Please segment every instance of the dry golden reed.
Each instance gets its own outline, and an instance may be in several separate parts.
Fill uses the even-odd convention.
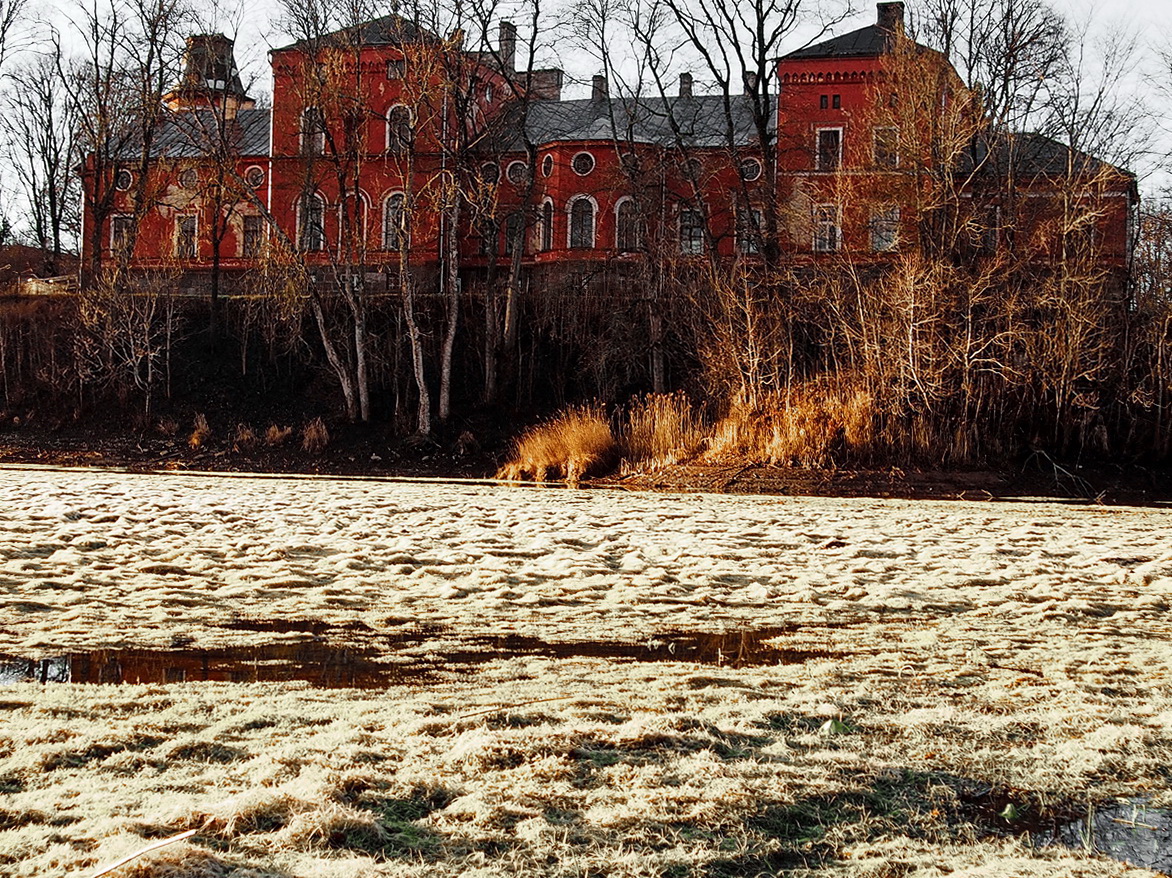
[[[274,423],[267,428],[265,434],[265,441],[267,445],[274,447],[282,445],[290,438],[293,432],[293,427],[281,427]]]
[[[568,408],[548,422],[530,428],[515,442],[513,459],[496,473],[498,478],[514,481],[529,479],[540,482],[559,477],[574,486],[585,476],[610,466],[617,460],[620,447],[601,405]]]
[[[623,466],[626,471],[652,470],[675,464],[693,457],[706,441],[704,425],[697,411],[684,393],[651,394],[637,400],[628,408],[623,435]]]
[[[210,427],[206,416],[202,413],[197,413],[194,418],[194,422],[193,431],[189,438],[188,443],[191,448],[196,449],[205,445],[212,435]]]
[[[302,431],[302,449],[312,454],[321,454],[329,444],[330,438],[328,430],[323,420],[319,417],[307,423]]]

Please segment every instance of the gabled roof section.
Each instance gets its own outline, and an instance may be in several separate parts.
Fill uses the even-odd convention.
[[[157,158],[197,158],[206,156],[215,138],[217,119],[211,110],[195,110],[175,114],[162,125],[153,144],[152,155]],[[270,150],[270,109],[240,109],[234,119],[226,122],[229,128],[233,150],[240,157],[268,157]],[[127,155],[137,155],[132,149]]]
[[[966,151],[961,160],[961,170],[967,174],[976,173],[1002,179],[1012,171],[1020,180],[1052,180],[1065,177],[1069,174],[1088,179],[1104,175],[1116,175],[1134,180],[1134,174],[1039,133],[1006,134],[983,136],[975,140],[971,149]]]
[[[693,148],[717,148],[730,146],[730,119],[732,146],[750,146],[756,142],[756,132],[750,96],[730,95],[727,114],[723,94],[692,97],[587,99],[555,102],[537,101],[529,104],[526,128],[529,138],[537,145],[568,141],[636,142],[670,147],[680,145]],[[776,120],[771,116],[770,129],[774,128]]]
[[[391,14],[349,27],[329,32],[320,36],[314,42],[327,45],[395,46],[423,42],[439,42],[439,37],[434,33],[398,15]],[[302,39],[272,50],[276,52],[287,50],[307,48],[310,44],[309,40]]]
[[[896,40],[895,34],[877,25],[871,25],[852,32],[829,39],[782,56],[785,59],[854,57],[872,57],[884,54],[890,51]]]

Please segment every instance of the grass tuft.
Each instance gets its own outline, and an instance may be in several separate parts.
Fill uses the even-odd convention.
[[[672,465],[693,457],[706,441],[703,422],[687,396],[681,393],[668,394],[651,394],[636,401],[628,409],[623,437],[624,453],[624,470],[634,471],[653,470]]]
[[[588,475],[605,470],[618,459],[620,446],[600,405],[570,408],[549,421],[529,429],[516,441],[512,460],[497,473],[497,478],[515,481],[529,478],[538,482],[560,477],[570,485],[575,485]]]
[[[203,413],[197,413],[194,418],[193,431],[189,438],[188,443],[191,448],[196,449],[206,445],[212,434],[207,418]]]
[[[307,423],[303,429],[301,442],[303,450],[312,454],[321,454],[329,444],[330,438],[328,430],[323,420],[319,417]]]
[[[283,445],[293,434],[293,427],[281,427],[274,423],[269,426],[265,433],[265,441],[268,446],[275,447]]]

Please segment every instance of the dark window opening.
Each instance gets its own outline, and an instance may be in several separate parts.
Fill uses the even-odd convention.
[[[243,219],[242,250],[242,257],[256,257],[260,255],[263,230],[263,217],[247,214]]]
[[[835,94],[832,99],[832,109],[841,109],[841,95]]]
[[[823,171],[830,171],[837,170],[841,165],[842,129],[820,129],[817,134],[817,169]]]
[[[541,237],[541,250],[547,252],[553,249],[553,231],[554,217],[553,202],[546,201],[542,208]]]
[[[196,255],[197,218],[191,214],[177,218],[176,255],[180,258],[193,259]]]
[[[506,219],[505,230],[504,250],[505,254],[510,256],[519,250],[524,253],[523,240],[525,222],[523,213],[511,213]]]
[[[573,201],[570,212],[570,247],[576,249],[589,249],[594,247],[594,204],[589,198],[581,197]]]
[[[700,211],[695,209],[685,209],[680,211],[680,246],[682,254],[697,255],[702,253],[704,248],[704,230],[703,219]]]
[[[643,244],[642,221],[638,206],[634,200],[628,199],[620,203],[617,211],[616,224],[616,249],[625,252],[632,252],[640,250]]]

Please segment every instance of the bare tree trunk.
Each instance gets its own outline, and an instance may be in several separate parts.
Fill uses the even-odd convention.
[[[451,381],[452,363],[459,316],[458,239],[457,231],[459,218],[459,192],[453,191],[451,195],[451,205],[449,210],[446,247],[448,252],[445,262],[445,274],[444,283],[448,307],[447,320],[442,346],[438,415],[441,422],[447,421],[451,412]]]
[[[400,277],[404,311],[412,355],[413,370],[419,397],[417,411],[417,435],[421,437],[430,436],[431,423],[430,395],[426,381],[421,333],[416,318],[414,285],[409,271],[404,264],[400,271]]]
[[[343,363],[329,334],[327,322],[319,300],[315,295],[312,299],[312,306],[323,346],[327,359],[341,385],[348,419],[352,421],[356,419],[357,413],[357,408],[354,384],[348,370]]]

